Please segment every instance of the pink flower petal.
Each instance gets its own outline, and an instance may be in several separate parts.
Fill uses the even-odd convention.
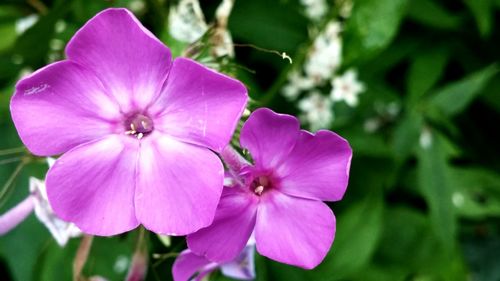
[[[253,158],[256,167],[266,169],[271,169],[281,163],[293,148],[299,135],[300,126],[298,121],[295,117],[288,115],[278,114],[266,108],[262,108],[253,112],[243,126],[240,137],[241,146],[249,150]]]
[[[34,201],[32,196],[28,196],[24,200],[8,211],[0,216],[0,236],[6,234],[26,219],[30,215],[34,208]]]
[[[14,123],[23,142],[33,154],[44,156],[53,155],[63,153],[82,143],[99,138],[110,133],[112,129],[112,121],[120,117],[118,105],[105,92],[104,88],[99,80],[93,73],[70,61],[63,61],[46,66],[16,84],[16,91],[11,102],[11,112]]]
[[[137,217],[144,226],[155,233],[173,235],[185,235],[207,226],[212,222],[223,187],[223,167],[221,161],[213,152],[208,149],[180,142],[174,139],[159,133],[153,133],[142,140],[138,166],[137,185],[135,200]]]
[[[210,260],[220,263],[230,261],[236,258],[241,252],[245,246],[255,226],[257,198],[251,194],[235,188],[225,188],[220,201],[214,221],[210,226],[188,236],[187,239],[188,247],[197,254],[206,256]]]
[[[217,265],[215,263],[211,262],[204,257],[196,255],[189,250],[184,250],[176,259],[173,265],[172,270],[173,277],[174,281],[189,281],[194,276],[198,273],[202,274],[203,269],[209,269],[209,272],[204,272],[203,276],[209,273],[215,269]]]
[[[330,208],[322,202],[299,198],[286,195],[277,191],[270,191],[261,195],[261,201],[257,213],[257,219],[255,231],[257,251],[261,254],[271,259],[284,263],[301,267],[307,269],[311,269],[317,266],[324,258],[333,242],[335,230],[335,218]]]
[[[280,191],[287,194],[300,197],[329,201],[336,201],[342,199],[348,185],[349,171],[352,154],[352,151],[347,141],[331,131],[319,131],[314,135],[306,131],[302,131],[300,137],[291,153],[277,170],[277,173],[281,179],[280,187]]]
[[[84,144],[73,149],[61,156],[47,174],[46,184],[49,201],[57,216],[64,220],[74,222],[84,233],[109,236],[125,232],[135,228],[139,224],[135,216],[134,199],[136,164],[139,147],[139,142],[127,136],[116,136],[112,135],[97,141]]]
[[[128,10],[120,8],[111,8],[103,11],[91,19],[79,30],[68,44],[66,52],[69,59],[82,65],[95,72],[97,76],[101,79],[109,92],[113,95],[120,105],[123,112],[128,112],[144,108],[157,97],[167,76],[171,62],[171,54],[167,47],[163,44],[136,19]]]
[[[191,60],[183,58],[177,58],[174,62],[168,79],[160,97],[150,109],[151,114],[156,115],[155,128],[165,133],[183,141],[207,147],[219,152],[226,146],[232,135],[246,104],[247,98],[247,90],[241,82],[213,71]]]

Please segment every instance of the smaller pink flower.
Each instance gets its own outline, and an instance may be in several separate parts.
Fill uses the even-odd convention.
[[[294,116],[277,114],[268,109],[259,109],[252,114],[242,128],[240,140],[241,146],[250,152],[254,161],[253,165],[244,161],[229,148],[222,152],[222,156],[229,168],[228,175],[233,178],[234,186],[224,188],[213,224],[187,237],[188,246],[195,253],[215,262],[224,262],[234,259],[245,246],[251,234],[255,234],[257,252],[267,257],[280,262],[310,269],[315,267],[323,260],[332,244],[335,232],[335,218],[333,212],[323,201],[336,201],[342,198],[347,188],[352,151],[347,141],[330,131],[320,130],[315,135],[300,129],[298,120]]]

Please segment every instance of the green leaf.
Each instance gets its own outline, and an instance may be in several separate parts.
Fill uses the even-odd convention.
[[[254,1],[236,1],[234,8],[229,19],[229,27],[235,40],[240,40],[251,43],[260,47],[282,51],[292,54],[296,51],[299,46],[307,40],[307,21],[297,10],[283,1],[252,0]],[[281,61],[275,60],[281,64]]]
[[[471,11],[475,18],[478,28],[480,32],[483,37],[489,36],[492,30],[493,18],[493,5],[492,0],[465,0],[465,2]]]
[[[344,56],[347,64],[359,59],[366,59],[372,57],[387,46],[395,36],[399,28],[401,21],[405,14],[408,0],[362,0],[356,2],[352,12],[352,16],[347,20],[345,31]]]
[[[447,157],[443,141],[439,135],[431,131],[429,133],[430,140],[427,144],[420,147],[418,155],[418,165],[417,169],[419,189],[428,205],[430,218],[433,228],[437,236],[441,241],[446,251],[451,253],[455,239],[456,225],[456,221],[454,209],[452,203],[452,187],[450,183],[450,169],[447,162]]]
[[[461,26],[462,20],[459,16],[452,14],[448,11],[443,8],[436,3],[438,1],[428,0],[420,0],[416,1],[411,1],[408,10],[408,17],[422,24],[430,26],[430,27],[448,30],[453,30],[457,29]]]
[[[395,157],[400,163],[404,161],[410,154],[414,149],[418,143],[419,138],[423,125],[423,120],[422,116],[412,111],[403,117],[401,121],[398,123],[396,128],[394,132],[393,141],[393,145]]]
[[[497,65],[491,65],[466,77],[459,81],[454,82],[436,91],[431,97],[429,101],[431,106],[441,111],[444,115],[451,116],[459,113],[466,108],[466,107],[483,89],[492,78],[497,74],[498,70]]]
[[[0,52],[1,52],[11,47],[14,43],[17,37],[17,35],[15,31],[15,25],[14,21],[9,23],[1,23],[0,26],[0,39],[1,37],[0,44]]]
[[[414,58],[410,66],[407,81],[407,91],[408,95],[407,99],[407,103],[410,107],[414,105],[418,99],[424,95],[436,84],[443,74],[449,58],[448,50],[441,48],[427,48],[425,52],[418,53]]]
[[[397,268],[405,273],[403,277],[407,278],[413,273],[421,268],[425,268],[429,271],[436,267],[435,264],[444,257],[438,253],[435,253],[436,248],[441,244],[432,233],[429,221],[423,214],[413,209],[406,207],[394,207],[387,210],[385,217],[383,228],[383,232],[380,245],[375,256],[375,263],[381,267],[389,269],[393,268],[399,261],[404,260],[404,264],[400,264]],[[406,280],[404,278],[399,280]]]
[[[333,245],[326,257],[320,265],[312,270],[306,270],[280,263],[269,260],[259,255],[256,256],[257,281],[272,280],[282,280],[293,281],[310,280],[323,281],[342,280],[346,277],[356,272],[368,263],[377,245],[381,231],[382,224],[383,204],[380,196],[371,196],[363,201],[352,205],[343,213],[337,217],[337,224],[335,238]]]
[[[104,277],[108,280],[123,280],[125,277],[129,268],[133,252],[135,239],[136,237],[135,233],[130,233],[125,236],[103,237],[94,237],[93,240],[90,253],[84,268],[84,276],[100,276]],[[42,254],[36,273],[37,279],[41,281],[60,280],[70,280],[71,278],[73,261],[81,239],[71,239],[66,247],[60,248],[53,240]]]
[[[307,280],[341,280],[352,274],[356,273],[368,263],[374,252],[378,243],[382,228],[383,210],[383,203],[380,196],[372,195],[360,203],[351,205],[347,210],[338,216],[337,221],[336,237],[332,248],[322,263],[315,269],[309,272]]]
[[[482,219],[493,216],[496,217],[500,217],[500,175],[497,173],[483,168],[469,167],[462,168],[455,168],[451,170],[451,176],[452,183],[456,190],[454,191],[452,199],[458,215],[469,218]]]
[[[41,17],[40,18],[35,25],[34,25],[19,37],[15,45],[15,54],[23,58],[23,61],[28,65],[37,67],[45,64],[47,54],[49,50],[49,43],[55,32],[55,23],[69,11],[72,5],[73,0],[67,1],[62,1],[60,0],[55,2],[54,6],[49,13]]]

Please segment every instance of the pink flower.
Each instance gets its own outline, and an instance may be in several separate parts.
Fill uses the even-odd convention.
[[[185,281],[194,280],[196,281],[205,280],[204,277],[216,270],[220,269],[223,275],[231,278],[243,280],[250,280],[255,279],[255,269],[254,258],[255,246],[252,242],[247,244],[247,245],[237,257],[229,262],[221,263],[212,262],[201,256],[196,255],[190,250],[185,250],[178,256],[173,265],[172,272],[174,281]]]
[[[335,227],[335,218],[333,212],[323,201],[336,201],[342,198],[346,190],[352,151],[347,141],[330,131],[321,130],[314,134],[299,129],[299,121],[294,116],[277,114],[268,109],[259,109],[252,114],[242,128],[240,142],[242,147],[248,150],[253,158],[255,164],[242,163],[241,157],[233,155],[228,147],[222,154],[234,178],[235,185],[224,189],[213,224],[187,237],[188,246],[193,252],[216,262],[223,262],[233,259],[243,248],[254,231],[257,250],[262,255],[280,262],[310,269],[318,265],[326,255],[334,239]]]
[[[184,235],[209,225],[212,221],[223,186],[223,165],[214,152],[220,152],[228,143],[246,103],[247,96],[245,87],[238,81],[211,70],[189,59],[179,58],[172,61],[170,51],[126,9],[109,9],[100,13],[86,23],[73,37],[66,48],[67,59],[47,66],[18,82],[11,104],[12,117],[22,141],[32,153],[42,156],[63,154],[48,172],[46,181],[49,200],[56,214],[64,220],[73,222],[86,233],[98,235],[112,235],[132,230],[140,224],[159,234]]]

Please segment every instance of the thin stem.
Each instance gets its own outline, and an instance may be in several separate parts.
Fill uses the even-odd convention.
[[[280,52],[276,50],[269,49],[263,48],[253,44],[242,44],[236,43],[232,45],[235,47],[245,47],[252,48],[256,50],[268,53],[275,54],[279,56],[283,59],[284,59],[288,60],[291,65],[293,61],[291,57],[289,56],[284,52]]]
[[[73,281],[80,281],[85,279],[81,276],[81,273],[84,267],[89,255],[92,244],[93,238],[93,236],[89,235],[84,235],[82,239],[79,247],[76,254],[73,264]]]
[[[30,5],[41,14],[43,15],[47,14],[48,10],[44,3],[39,0],[27,0],[28,4]]]
[[[4,197],[6,198],[6,196],[5,196],[8,192],[14,181],[21,171],[24,166],[26,165],[27,161],[25,160],[18,164],[18,165],[14,171],[5,183],[0,191],[0,207],[2,207],[4,203],[5,202]]]
[[[153,267],[156,267],[162,263],[167,259],[170,258],[174,258],[178,256],[180,254],[176,252],[169,252],[171,253],[159,254],[153,254],[153,258],[157,259],[157,261],[153,263]]]
[[[129,270],[129,271],[125,280],[128,281],[139,280],[143,280],[146,274],[148,266],[148,257],[147,246],[145,241],[146,231],[142,226],[139,231],[139,235],[136,247]]]
[[[15,162],[23,160],[24,157],[15,157],[11,158],[2,160],[0,160],[0,165],[2,165]]]
[[[24,146],[20,147],[14,148],[0,150],[0,156],[13,154],[25,152],[26,150]]]

